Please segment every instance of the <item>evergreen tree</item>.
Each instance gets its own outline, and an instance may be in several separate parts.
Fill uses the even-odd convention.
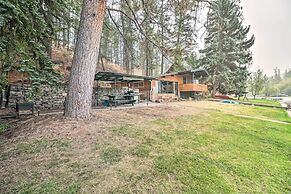
[[[249,79],[248,84],[249,82],[249,89],[255,100],[256,98],[256,96],[263,90],[265,85],[267,81],[267,76],[263,74],[263,71],[259,69],[260,70],[256,70],[258,71],[253,73],[252,74]]]
[[[285,72],[284,76],[285,80],[286,78],[290,78],[291,76],[291,69],[286,69]]]
[[[235,91],[229,88],[236,89],[238,85],[245,85],[247,73],[247,67],[252,63],[252,54],[249,49],[254,43],[255,39],[253,35],[250,39],[246,39],[250,29],[250,26],[245,27],[242,25],[243,19],[242,9],[239,4],[239,0],[214,0],[208,4],[210,9],[208,16],[208,20],[206,24],[207,35],[205,39],[205,49],[201,50],[202,55],[203,53],[202,65],[207,69],[211,76],[211,80],[213,87],[212,95],[215,95],[217,90],[224,93],[237,93],[241,90]],[[242,77],[238,80],[233,80],[238,78],[236,77]],[[233,83],[233,86],[226,86]]]
[[[195,40],[196,35],[195,30],[193,27],[194,22],[195,24],[196,18],[192,16],[196,15],[195,14],[196,8],[195,6],[198,1],[169,0],[168,3],[169,10],[168,10],[167,14],[171,14],[166,17],[170,18],[169,22],[168,33],[170,39],[166,43],[166,47],[168,48],[169,54],[174,64],[176,70],[180,70],[183,69],[186,62],[193,52],[197,44]]]
[[[277,83],[281,81],[281,73],[279,68],[277,66],[274,70],[274,75],[275,73],[274,77],[274,81]]]
[[[13,69],[21,72],[28,73],[30,81],[32,82],[34,88],[38,87],[42,84],[49,84],[53,85],[59,82],[58,75],[53,69],[53,64],[50,59],[52,46],[52,42],[55,38],[58,32],[56,22],[57,21],[65,23],[65,21],[71,22],[69,17],[72,3],[70,0],[55,1],[49,0],[44,0],[40,1],[36,0],[25,1],[7,0],[0,0],[0,53],[1,77],[7,77],[7,72]]]
[[[68,92],[66,100],[65,116],[73,118],[90,118],[90,114],[92,102],[92,97],[95,73],[99,55],[102,32],[106,9],[106,0],[84,0],[81,15],[80,21],[80,25],[72,66],[68,88]]]

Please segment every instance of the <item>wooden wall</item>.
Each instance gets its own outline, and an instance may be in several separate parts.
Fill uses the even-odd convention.
[[[203,84],[179,84],[179,91],[182,92],[201,92],[205,93],[208,92],[208,86]]]
[[[167,76],[158,78],[158,80],[165,81],[178,82],[179,86],[179,93],[182,92],[204,92],[204,93],[208,92],[208,86],[204,84],[183,84],[183,75],[171,75]]]

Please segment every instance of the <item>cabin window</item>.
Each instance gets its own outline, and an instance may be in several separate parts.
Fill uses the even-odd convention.
[[[139,82],[139,88],[143,88],[144,86],[144,82]]]
[[[183,76],[183,84],[187,84],[187,77],[185,76]]]
[[[134,82],[133,85],[134,88],[143,88],[144,86],[144,82],[142,81],[140,82]]]
[[[191,75],[184,75],[183,78],[183,84],[189,84],[193,83],[193,76]]]
[[[133,87],[136,88],[138,88],[138,83],[136,81],[134,84],[133,82]]]
[[[158,92],[159,94],[163,94],[174,93],[174,82],[164,81],[158,81]]]

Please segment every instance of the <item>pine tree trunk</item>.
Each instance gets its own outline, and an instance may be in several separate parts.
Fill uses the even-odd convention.
[[[134,72],[134,51],[133,53],[134,49],[134,41],[133,39],[134,35],[132,27],[131,21],[129,21],[128,31],[129,35],[129,40],[128,45],[129,47],[128,52],[129,64],[129,68],[128,66],[130,74],[133,74]]]
[[[69,21],[67,24],[67,50],[70,50],[70,32],[71,28],[70,23]]]
[[[215,68],[214,74],[212,80],[212,84],[213,86],[212,91],[212,95],[211,93],[212,98],[215,98],[216,93],[218,88],[218,84],[216,79],[216,75],[217,71]]]
[[[60,48],[60,43],[61,35],[60,34],[62,33],[58,32],[57,32],[56,36],[57,40],[57,48]],[[59,20],[57,20],[56,23],[58,28],[62,27],[61,26],[61,24]]]
[[[212,95],[211,93],[212,98],[216,98],[215,97],[217,91],[217,87],[216,82],[214,85],[213,83]]]
[[[62,29],[63,27],[62,34],[62,44],[63,48],[66,48],[67,40],[66,39],[67,37],[66,28],[65,24],[62,24]]]
[[[162,11],[160,19],[161,25],[161,41],[163,52],[162,50],[161,59],[161,69],[160,74],[163,74],[164,72],[164,0],[162,0],[161,3],[161,11]]]
[[[77,39],[78,33],[78,27],[76,26],[74,26],[74,35],[73,48],[77,47],[76,46]]]
[[[148,42],[146,38],[144,39],[145,43],[145,64],[146,76],[149,76],[149,57],[148,46]]]
[[[45,38],[45,42],[46,42],[45,44],[47,53],[50,58],[52,58],[52,45],[53,41],[52,43],[53,29],[53,17],[51,9],[52,7],[52,1],[48,1],[46,2],[47,4],[47,14],[45,18],[46,21],[51,31],[50,36]]]
[[[93,86],[96,67],[98,60],[99,51],[101,35],[102,35],[103,24],[106,6],[106,0],[83,0],[83,6],[80,21],[80,25],[72,66],[70,77],[66,102],[65,115],[66,117],[77,118],[90,118],[90,114],[92,99]]]
[[[129,58],[128,43],[129,43],[126,38],[128,38],[128,22],[123,14],[121,16],[121,20],[123,36],[124,36],[123,39],[123,66],[128,74],[130,73],[129,70],[129,61],[130,63]],[[121,1],[122,4],[121,5],[124,10],[125,3],[124,2],[124,1]]]
[[[5,108],[6,100],[6,94],[4,89],[3,88],[0,92],[1,92],[1,97],[0,106],[1,104],[0,108],[3,109]]]

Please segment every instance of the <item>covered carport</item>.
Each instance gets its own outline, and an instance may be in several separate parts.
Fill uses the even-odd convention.
[[[101,105],[100,104],[99,99],[100,99],[100,95],[104,95],[100,93],[101,87],[99,87],[99,83],[102,82],[106,82],[114,91],[114,93],[110,95],[105,95],[109,98],[109,102],[111,106],[112,105],[116,106],[122,104],[130,104],[134,105],[135,101],[134,103],[133,97],[140,94],[130,93],[132,92],[129,91],[134,89],[133,84],[136,83],[143,83],[144,87],[139,89],[142,89],[146,96],[146,100],[147,104],[150,99],[151,83],[151,82],[154,78],[153,77],[134,75],[126,74],[122,73],[108,72],[103,71],[101,72],[96,73],[95,77],[96,85],[97,85],[95,93],[97,101],[97,106]],[[120,88],[124,87],[128,87],[128,92],[125,94],[121,94],[117,92],[118,87]]]

